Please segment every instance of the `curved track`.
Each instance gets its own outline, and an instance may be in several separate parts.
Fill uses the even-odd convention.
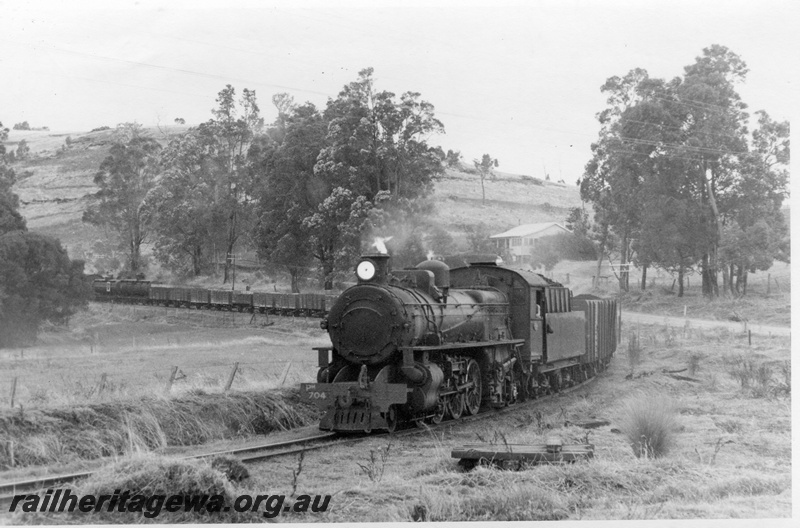
[[[407,428],[391,433],[384,432],[367,435],[358,434],[345,436],[330,432],[279,442],[185,456],[181,459],[195,459],[219,456],[234,456],[244,463],[250,463],[280,456],[295,454],[300,452],[360,441],[364,439],[379,436],[407,436],[422,433],[426,431],[435,431],[444,426],[468,424],[473,422],[524,409],[543,401],[574,391],[591,383],[597,376],[583,382],[554,393],[503,408],[486,410],[473,416],[463,416],[456,420],[446,420],[438,424],[426,424],[415,428],[411,423]],[[0,484],[0,511],[6,511],[15,495],[35,493],[48,488],[84,479],[90,476],[95,472],[90,471],[66,474],[42,476],[26,480]]]

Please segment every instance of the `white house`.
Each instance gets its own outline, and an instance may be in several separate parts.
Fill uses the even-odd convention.
[[[537,240],[543,237],[564,233],[571,233],[571,231],[562,225],[556,222],[541,223],[520,225],[502,233],[490,236],[490,239],[494,241],[499,254],[508,254],[514,263],[530,262],[532,249],[536,247]]]

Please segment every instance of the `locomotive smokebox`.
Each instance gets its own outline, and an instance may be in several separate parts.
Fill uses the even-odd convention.
[[[370,283],[378,283],[383,284],[387,283],[389,274],[389,265],[390,255],[381,253],[376,254],[366,254],[362,256],[356,268],[356,273],[359,284]]]

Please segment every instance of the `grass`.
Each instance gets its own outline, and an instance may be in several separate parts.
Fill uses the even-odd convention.
[[[318,319],[269,317],[270,326],[262,326],[267,320],[262,314],[250,325],[251,314],[135,306],[106,305],[97,303],[73,318],[68,328],[51,328],[40,337],[39,344],[31,348],[0,351],[0,394],[9,395],[13,381],[17,377],[16,403],[28,408],[96,403],[139,398],[163,393],[174,365],[180,370],[169,394],[176,396],[196,391],[221,392],[235,362],[239,363],[233,386],[234,390],[270,390],[307,381],[314,381],[318,354],[311,348],[328,343],[326,334],[320,329]],[[283,380],[284,369],[291,363],[287,378]]]
[[[86,482],[73,489],[72,493],[79,496],[92,495],[97,496],[119,494],[120,490],[130,492],[130,504],[135,503],[137,494],[149,498],[179,494],[184,495],[197,495],[220,496],[226,505],[233,505],[237,496],[247,493],[258,494],[245,487],[238,486],[211,463],[201,460],[179,460],[167,458],[138,456],[109,466],[91,476]],[[237,512],[232,507],[228,512],[222,511],[214,513],[207,510],[170,512],[158,500],[149,500],[142,504],[139,512],[120,513],[102,508],[98,512],[84,513],[78,511],[48,514],[16,512],[10,521],[15,524],[76,524],[193,523],[220,523],[263,522],[262,512]]]
[[[620,428],[627,438],[635,455],[640,458],[659,458],[667,455],[674,442],[674,438],[677,427],[676,415],[674,405],[667,399],[654,394],[642,393],[627,400],[624,404],[620,422]]]
[[[725,373],[726,363],[743,353],[758,364],[771,364],[773,387],[784,381],[780,366],[790,358],[789,338],[761,337],[749,347],[745,335],[727,331],[692,328],[674,332],[663,326],[641,326],[639,342],[646,348],[636,371],[644,375],[626,379],[629,369],[623,350],[593,384],[566,395],[470,425],[452,424],[431,434],[394,438],[379,483],[361,468],[386,448],[386,438],[368,438],[356,445],[306,453],[299,490],[333,494],[330,511],[303,520],[330,522],[361,522],[544,520],[767,518],[791,517],[791,405],[787,393],[756,399]],[[548,436],[559,436],[565,444],[593,443],[595,459],[564,466],[536,466],[514,472],[484,466],[464,474],[450,456],[450,449],[465,444],[488,443],[503,451],[514,444],[542,443]],[[657,416],[650,420],[672,436],[671,449],[656,456],[637,457],[623,426],[629,409],[628,395],[659,395],[638,401],[648,404],[638,412]],[[292,468],[285,464],[268,464],[252,469],[257,486],[260,472],[269,473],[270,489],[292,490]],[[610,420],[611,425],[588,430],[564,423],[594,418]],[[701,357],[694,375],[699,382],[683,380],[692,357]]]
[[[626,359],[621,354],[593,383],[570,393],[470,425],[452,424],[436,431],[391,439],[391,449],[384,437],[367,438],[356,444],[306,452],[302,461],[282,460],[248,467],[251,477],[236,485],[235,492],[329,494],[333,496],[327,513],[285,515],[280,520],[308,522],[344,522],[473,521],[711,519],[791,518],[791,407],[788,393],[758,399],[743,391],[738,381],[722,374],[712,386],[712,376],[744,354],[756,363],[772,364],[773,386],[784,381],[779,365],[788,365],[790,353],[788,337],[761,338],[750,347],[745,336],[724,330],[689,329],[675,333],[662,326],[641,326],[639,339],[648,352],[642,355],[638,370],[649,375],[630,378]],[[534,445],[555,434],[567,444],[590,442],[595,446],[595,458],[576,464],[528,467],[520,471],[505,471],[492,467],[480,467],[466,474],[449,455],[453,447],[478,441],[492,444],[501,450],[518,443]],[[656,394],[670,401],[677,417],[670,450],[660,457],[637,457],[623,432],[629,394]],[[701,384],[673,377],[670,371],[683,369],[697,354],[702,354],[701,367],[695,373]],[[566,424],[589,418],[607,419],[612,424],[589,431]],[[116,478],[103,489],[124,484],[134,467],[121,471],[114,465]],[[86,523],[137,522],[121,516],[81,519]],[[71,518],[45,519],[14,517],[14,522],[79,522]],[[382,478],[373,478],[361,468],[371,462]],[[669,409],[653,405],[658,398],[640,399],[652,408]],[[389,453],[382,461],[379,453]]]
[[[773,379],[775,372],[771,364],[767,362],[750,359],[743,356],[737,356],[726,360],[728,376],[738,382],[742,391],[756,398],[763,398],[781,393],[789,394],[791,387],[791,379],[789,362],[785,361],[778,364],[781,376],[778,380]]]
[[[633,333],[628,337],[627,352],[627,359],[632,375],[634,370],[641,362],[642,348],[638,334]]]
[[[315,407],[301,403],[296,388],[275,392],[212,394],[199,392],[179,398],[152,398],[49,409],[4,411],[0,415],[0,467],[5,469],[33,465],[64,464],[79,460],[90,460],[104,457],[151,452],[173,446],[200,445],[213,440],[257,436],[315,423],[319,416]]]
[[[245,438],[316,423],[318,409],[299,404],[296,384],[315,379],[317,359],[312,347],[327,342],[315,319],[270,318],[271,326],[249,323],[250,315],[226,313],[97,304],[73,318],[68,328],[50,327],[36,347],[0,352],[0,392],[9,394],[16,379],[14,407],[0,410],[0,468],[55,464],[61,465],[105,457],[161,450],[173,446],[195,445],[221,439]],[[234,361],[238,365],[230,392],[222,391],[233,370]],[[166,385],[174,366],[179,369],[168,393]]]
[[[633,311],[678,317],[683,317],[685,309],[687,318],[693,318],[741,322],[743,324],[761,324],[783,326],[791,326],[791,305],[790,292],[791,274],[790,265],[784,263],[776,262],[770,270],[750,274],[747,296],[740,297],[723,296],[710,300],[702,295],[699,278],[695,278],[687,289],[684,297],[680,298],[666,287],[658,286],[650,288],[644,292],[640,291],[636,285],[632,284],[631,291],[624,294],[622,299],[623,309]],[[668,276],[663,276],[663,284],[672,283]],[[772,281],[768,291],[767,279]],[[779,286],[774,285],[777,278]]]
[[[370,481],[379,483],[383,478],[387,461],[389,458],[392,443],[389,441],[383,449],[371,449],[368,457],[365,463],[357,463],[362,472],[368,477]]]

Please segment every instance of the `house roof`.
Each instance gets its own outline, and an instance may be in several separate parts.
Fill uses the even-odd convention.
[[[545,222],[547,223],[526,224],[517,226],[502,233],[490,236],[490,239],[523,237],[532,235],[545,230],[551,227],[556,226],[566,232],[570,232],[566,227],[556,222]]]

